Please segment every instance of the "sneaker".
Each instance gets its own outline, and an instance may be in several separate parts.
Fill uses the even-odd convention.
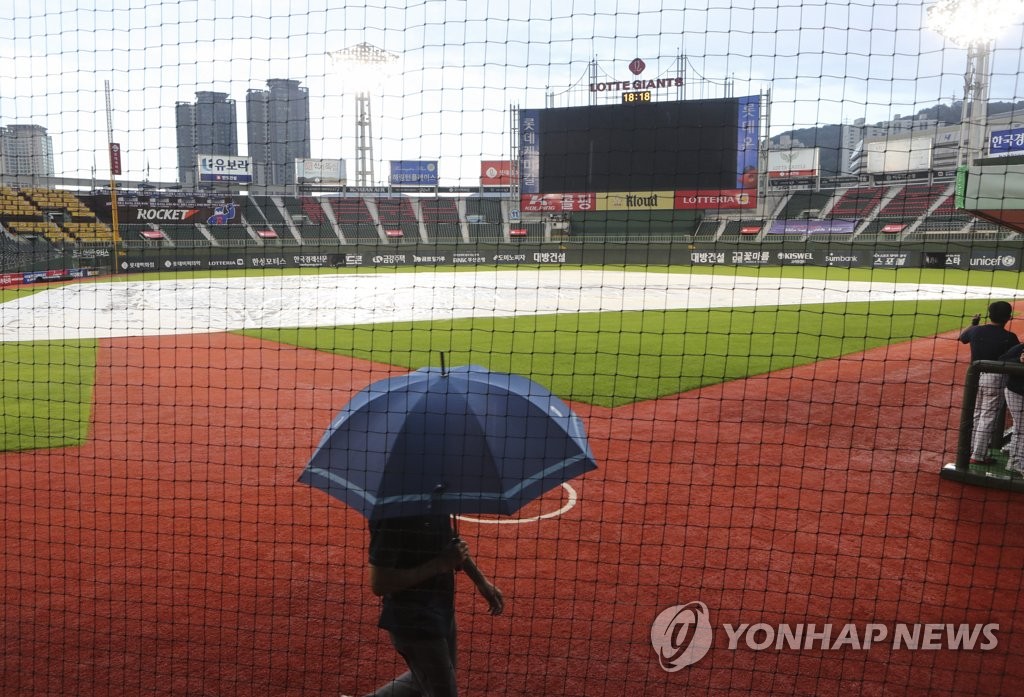
[[[995,463],[995,459],[991,458],[977,459],[972,457],[969,461],[970,464],[975,465],[991,465]]]
[[[1024,480],[1024,472],[1016,469],[1007,468],[1007,472],[1011,480]]]

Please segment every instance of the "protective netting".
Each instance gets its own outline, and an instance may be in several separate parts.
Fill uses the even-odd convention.
[[[1012,436],[1024,403],[1016,324],[993,300],[1021,308],[1024,215],[1023,5],[1017,0],[623,2],[104,2],[43,0],[0,8],[0,469],[3,602],[0,695],[734,695],[1011,695],[1024,689],[1024,469]],[[1001,362],[996,374],[969,367],[976,360]]]

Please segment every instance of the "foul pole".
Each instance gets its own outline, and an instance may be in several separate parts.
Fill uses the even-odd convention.
[[[105,95],[109,159],[110,167],[110,184],[111,218],[113,233],[112,264],[112,273],[118,273],[118,251],[120,243],[119,220],[115,175],[120,174],[121,166],[121,157],[120,146],[113,141],[110,82],[105,80]]]

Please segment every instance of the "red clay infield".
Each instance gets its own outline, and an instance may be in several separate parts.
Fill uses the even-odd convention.
[[[519,525],[461,524],[477,558],[508,597],[507,614],[493,619],[466,579],[459,580],[460,677],[465,695],[959,695],[1006,695],[1024,692],[1024,497],[940,480],[938,470],[953,457],[966,357],[949,335],[612,410],[578,405],[601,468],[574,482],[581,501],[563,517]],[[330,418],[356,390],[390,372],[386,366],[222,334],[103,341],[100,353],[91,439],[79,449],[3,454],[3,666],[0,689],[4,695],[361,695],[401,670],[393,650],[376,625],[377,603],[364,584],[365,524],[356,512],[295,481]],[[891,639],[865,649],[730,648],[725,624],[887,625]],[[711,651],[696,664],[669,674],[660,667],[651,644],[650,624],[663,608],[692,601],[706,603],[715,635]],[[897,623],[999,624],[991,650],[893,650],[891,634]],[[554,491],[524,514],[559,508],[561,493]]]

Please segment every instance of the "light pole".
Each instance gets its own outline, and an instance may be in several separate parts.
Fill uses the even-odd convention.
[[[949,41],[967,50],[967,63],[964,75],[964,97],[962,107],[957,163],[958,167],[983,154],[985,147],[992,50],[1000,29],[1011,25],[1024,11],[1024,0],[939,0],[927,10],[927,25]]]
[[[355,92],[356,113],[355,180],[357,186],[371,186],[375,185],[371,107],[371,96],[391,73],[398,60],[398,55],[366,43],[361,43],[351,47],[328,53],[342,82],[343,90]]]

